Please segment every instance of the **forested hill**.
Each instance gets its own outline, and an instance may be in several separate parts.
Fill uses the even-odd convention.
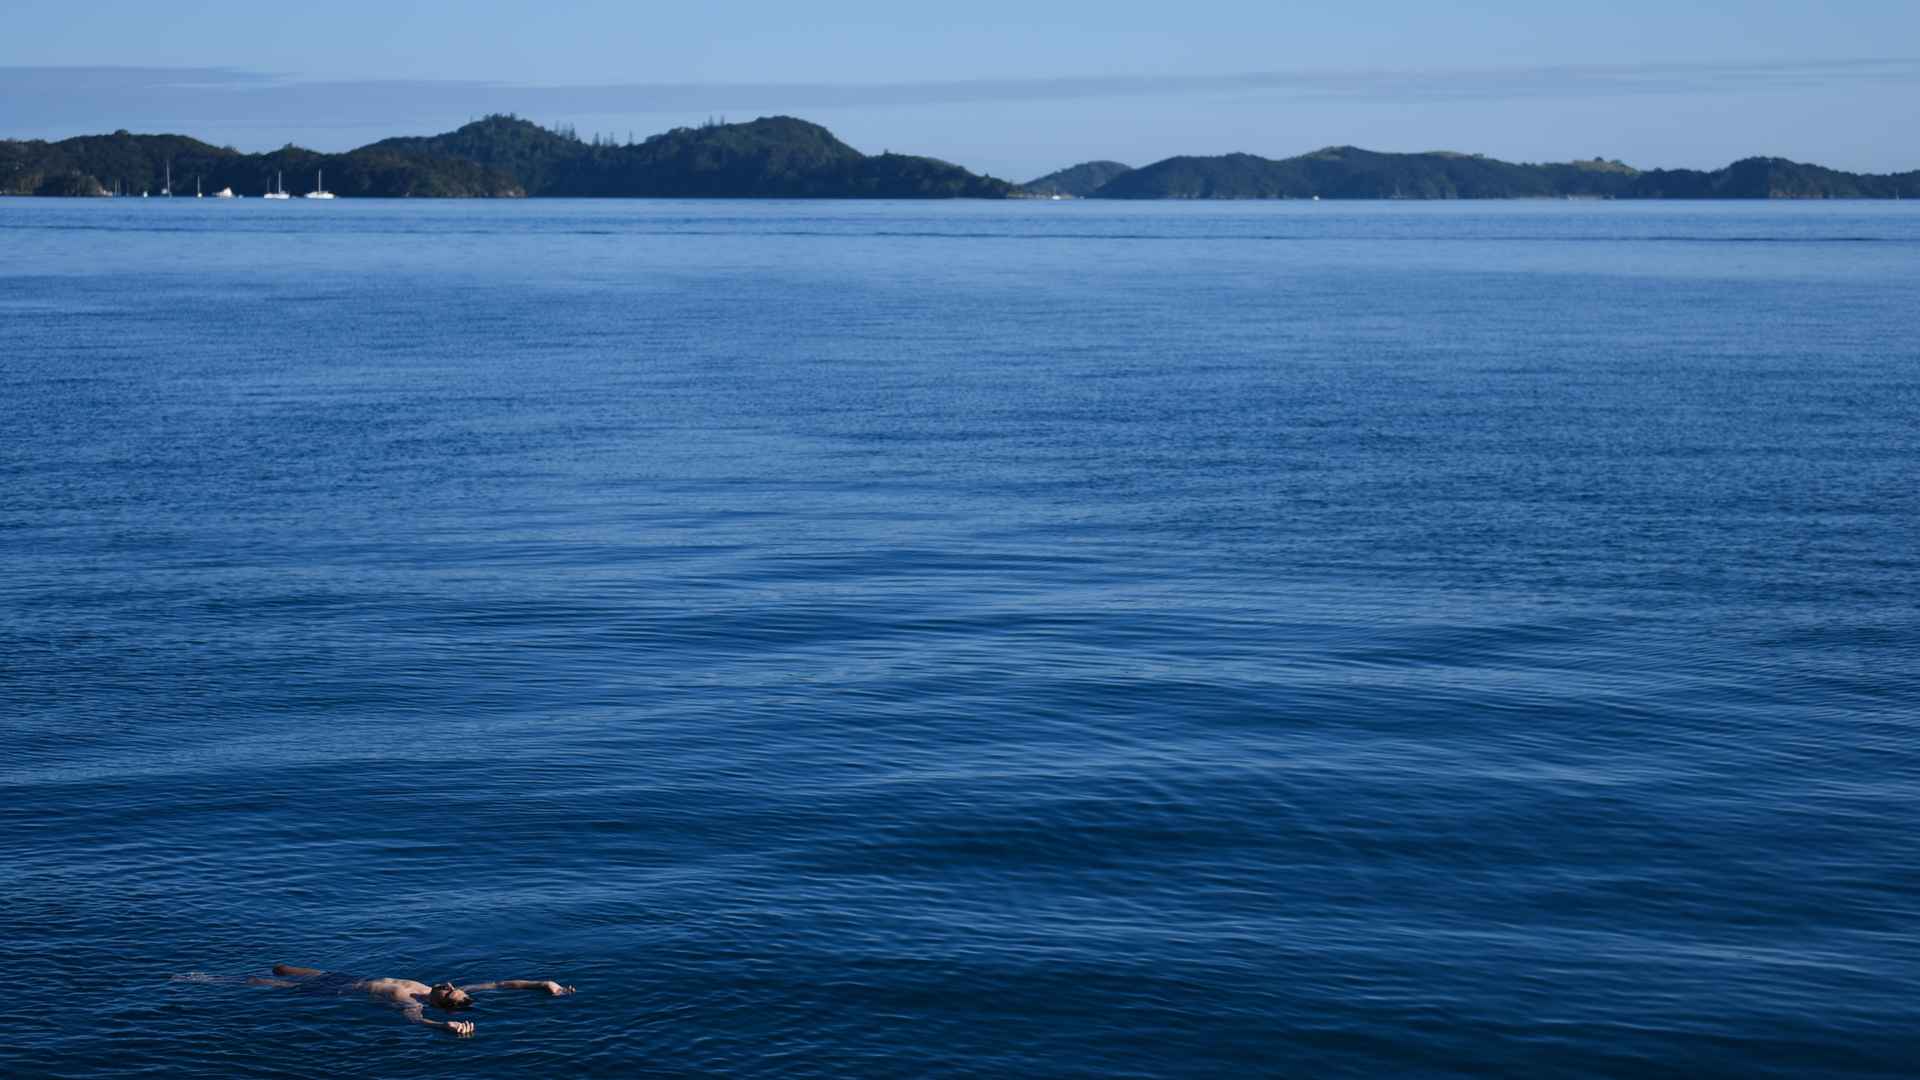
[[[1920,198],[1920,172],[1864,176],[1776,158],[1750,158],[1716,171],[1635,169],[1617,161],[1518,164],[1449,151],[1398,155],[1338,146],[1279,161],[1247,154],[1171,158],[1134,170],[1114,162],[1089,162],[1040,178],[1021,188],[933,158],[894,154],[864,155],[816,124],[789,117],[680,128],[636,142],[588,141],[511,116],[496,114],[442,135],[388,139],[346,153],[323,154],[290,145],[270,153],[246,154],[179,135],[136,135],[123,131],[51,142],[0,140],[0,194],[85,195],[159,193],[170,165],[175,194],[222,190],[257,197],[284,175],[286,189],[298,195],[314,188],[323,170],[326,188],[342,196],[501,197],[525,196],[1002,198],[1014,193],[1136,199],[1253,199],[1257,198],[1410,199],[1558,197],[1632,198]]]
[[[1119,175],[1088,194],[1095,198],[1164,199],[1251,199],[1270,198],[1419,199],[1562,197],[1637,198],[1867,198],[1920,197],[1920,171],[1886,176],[1852,174],[1775,158],[1749,158],[1717,171],[1669,170],[1642,172],[1617,161],[1599,160],[1551,164],[1512,164],[1476,155],[1442,152],[1407,154],[1381,153],[1350,147],[1334,147],[1278,161],[1247,154],[1206,157],[1175,157]]]
[[[1043,196],[1058,195],[1076,197],[1084,197],[1132,169],[1128,166],[1114,161],[1090,161],[1059,170],[1021,185],[1023,191],[1030,195]]]
[[[895,154],[863,155],[818,125],[787,117],[673,130],[636,143],[589,142],[511,116],[492,116],[443,135],[389,139],[342,154],[324,155],[290,146],[269,154],[246,155],[179,136],[112,135],[47,142],[0,141],[0,193],[78,195],[161,190],[165,169],[171,162],[174,192],[192,194],[196,181],[207,194],[228,186],[241,195],[256,196],[271,188],[277,171],[285,174],[288,191],[309,191],[321,169],[328,189],[343,196],[563,196],[1003,198],[1013,186],[931,158]]]
[[[323,154],[293,146],[262,154],[244,154],[179,135],[134,135],[122,130],[111,135],[78,137],[54,142],[0,140],[0,194],[87,195],[161,193],[170,166],[174,193],[191,196],[197,187],[208,196],[224,188],[252,197],[272,189],[280,175],[287,191],[300,194],[313,189],[323,170],[326,189],[347,196],[513,196],[525,193],[512,177],[469,161],[366,148],[343,154]]]
[[[1920,198],[1920,171],[1883,175],[1850,173],[1778,158],[1748,158],[1716,171],[1656,170],[1639,174],[1622,198],[1777,198],[1800,199],[1843,198]]]
[[[461,160],[502,171],[535,196],[1003,198],[1012,185],[932,158],[893,154],[865,155],[841,141],[824,127],[791,117],[762,118],[750,122],[675,129],[637,143],[585,142],[512,117],[494,116],[444,135],[421,139],[392,139],[367,148]]]

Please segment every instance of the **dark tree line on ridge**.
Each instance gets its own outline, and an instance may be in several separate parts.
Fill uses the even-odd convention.
[[[1363,199],[1606,198],[1637,199],[1896,198],[1920,197],[1920,171],[1891,175],[1853,174],[1776,158],[1748,158],[1718,170],[1637,170],[1614,159],[1546,164],[1513,164],[1476,155],[1442,152],[1410,154],[1381,153],[1350,147],[1333,147],[1289,159],[1273,160],[1246,154],[1171,158],[1139,169],[1114,171],[1111,163],[1089,163],[1043,177],[1024,185],[1031,192],[1089,198],[1142,199]]]
[[[1776,158],[1749,158],[1719,170],[1638,170],[1614,160],[1525,165],[1451,152],[1392,154],[1339,146],[1279,161],[1245,154],[1170,158],[1135,170],[1115,162],[1087,162],[1018,186],[932,158],[888,153],[864,155],[818,125],[786,116],[679,128],[640,141],[582,140],[571,129],[551,130],[512,116],[494,115],[439,136],[390,138],[346,153],[326,154],[292,146],[252,155],[179,135],[112,134],[47,141],[0,140],[0,194],[70,196],[159,193],[170,167],[174,194],[233,192],[252,198],[272,189],[279,175],[294,195],[313,189],[323,170],[327,189],[343,196],[412,197],[690,197],[1001,198],[1017,196],[1141,199],[1419,199],[1561,197],[1588,198],[1920,198],[1920,171],[1889,175],[1854,174]]]
[[[0,194],[85,195],[159,193],[169,167],[175,194],[192,193],[196,182],[207,195],[226,187],[249,198],[271,190],[279,173],[295,195],[312,189],[323,169],[326,189],[342,196],[427,197],[516,197],[520,196],[1000,198],[1010,193],[1012,185],[936,159],[898,154],[863,155],[816,124],[785,117],[676,129],[633,144],[585,140],[510,116],[491,116],[444,135],[388,139],[343,154],[322,154],[292,146],[271,153],[245,154],[178,135],[133,135],[126,132],[48,142],[0,141]]]

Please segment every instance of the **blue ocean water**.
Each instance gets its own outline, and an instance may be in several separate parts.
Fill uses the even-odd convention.
[[[1920,1051],[1920,208],[1907,204],[1312,204],[0,201],[0,972],[0,1071],[10,1076],[1521,1077],[1910,1076]],[[575,997],[483,996],[468,1041],[425,1031],[375,1003],[239,984],[277,961],[427,981],[556,977]]]

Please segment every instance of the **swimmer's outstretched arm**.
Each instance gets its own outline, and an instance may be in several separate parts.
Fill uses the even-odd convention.
[[[473,1022],[456,1020],[448,1021],[440,1021],[427,1018],[420,1004],[415,1003],[405,1007],[404,1014],[408,1020],[425,1026],[447,1030],[456,1036],[465,1037],[471,1036],[476,1028]]]
[[[552,996],[560,996],[575,993],[577,988],[551,981],[533,980],[503,980],[467,985],[460,988],[470,993],[480,991],[498,989],[527,990],[540,990]]]

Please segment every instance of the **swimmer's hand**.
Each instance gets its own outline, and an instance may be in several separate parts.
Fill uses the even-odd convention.
[[[404,1014],[409,1021],[430,1027],[442,1029],[458,1037],[470,1037],[476,1028],[473,1022],[460,1020],[442,1021],[426,1018],[422,1005],[415,1003],[404,1008]]]
[[[565,986],[553,981],[547,981],[539,985],[541,989],[551,996],[562,996],[576,993],[576,988],[572,986]]]

